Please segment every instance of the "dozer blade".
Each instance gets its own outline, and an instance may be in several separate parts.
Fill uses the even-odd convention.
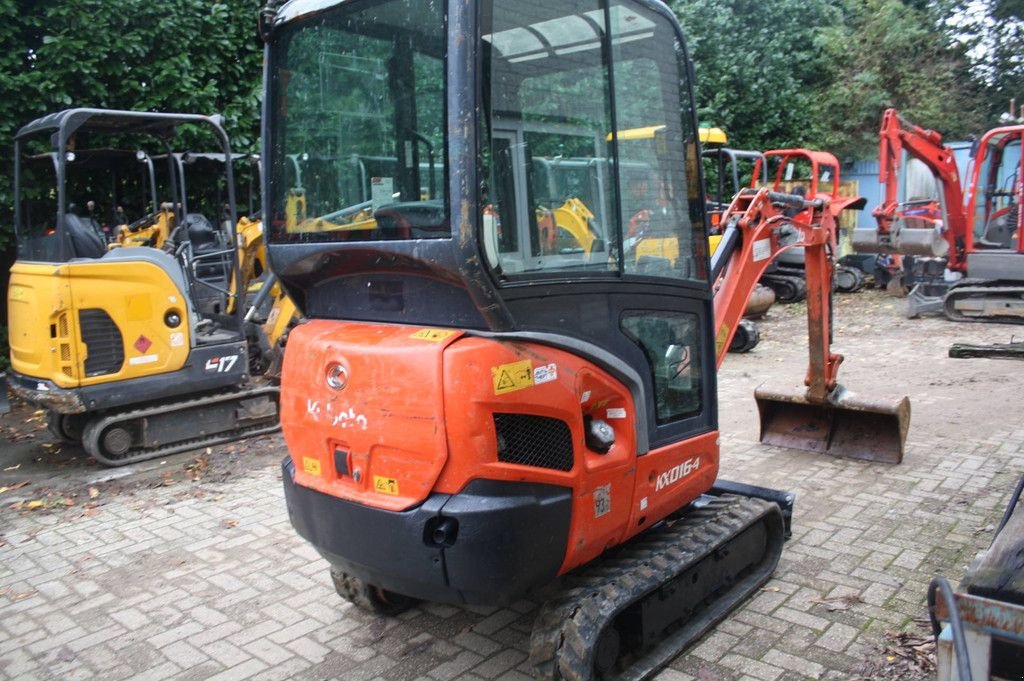
[[[822,402],[808,399],[807,391],[773,390],[762,385],[754,391],[760,417],[760,441],[767,444],[877,462],[897,464],[902,461],[910,417],[910,401],[905,396],[894,402],[858,399],[848,394],[840,385]]]

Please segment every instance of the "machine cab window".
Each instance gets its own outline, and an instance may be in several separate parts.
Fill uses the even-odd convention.
[[[680,111],[689,105],[679,97],[679,82],[687,77],[674,53],[655,50],[654,32],[666,29],[661,18],[632,5],[558,1],[541,3],[494,3],[485,7],[483,49],[486,121],[481,206],[482,243],[488,264],[500,280],[511,282],[543,278],[645,275],[681,280],[704,280],[703,215],[697,185],[696,146],[692,129],[683,125]]]
[[[445,109],[445,3],[412,3],[401,0],[354,4],[349,11],[322,14],[301,25],[301,30],[288,29],[282,40],[285,57],[276,67],[271,85],[277,95],[278,116],[273,116],[271,159],[271,239],[280,243],[347,242],[440,238],[451,236],[446,206]]]
[[[1024,163],[1021,153],[1021,132],[998,132],[985,138],[979,152],[978,183],[974,200],[975,219],[974,224],[974,243],[982,249],[1014,249],[1018,247],[1020,216],[1019,191]]]

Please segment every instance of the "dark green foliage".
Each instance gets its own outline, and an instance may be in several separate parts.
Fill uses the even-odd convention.
[[[968,3],[939,0],[939,7],[943,14],[947,31],[956,35],[958,40],[969,50],[974,74],[983,86],[983,109],[991,124],[995,124],[1000,114],[1006,111],[1011,99],[1016,99],[1018,106],[1024,99],[1024,40],[1024,0],[980,0]]]
[[[963,138],[985,126],[977,87],[971,79],[968,62],[962,51],[951,45],[937,29],[934,17],[899,0],[848,0],[846,19],[843,25],[830,28],[826,44],[835,72],[835,81],[820,94],[817,145],[868,156],[875,149],[881,111],[888,107],[895,107],[910,120],[924,127],[940,130],[949,139]]]
[[[729,133],[731,146],[743,148],[775,148],[810,142],[815,113],[814,99],[832,77],[825,43],[825,30],[840,23],[841,15],[828,0],[775,0],[768,2],[753,0],[683,0],[672,3],[686,34],[691,57],[696,64],[698,105],[703,120],[723,127]]]
[[[78,106],[223,114],[236,151],[258,149],[262,48],[257,38],[256,19],[261,0],[161,0],[0,0],[0,75],[0,247],[10,245],[12,135],[22,125],[46,113]]]
[[[677,0],[672,3],[687,36],[697,73],[697,98],[702,120],[722,126],[730,136],[730,146],[759,149],[797,145],[830,150],[843,157],[873,154],[882,110],[893,105],[921,124],[936,128],[955,138],[986,127],[987,91],[971,70],[965,46],[940,30],[944,14],[929,0],[847,0],[839,3],[822,0],[774,0],[768,3],[749,0]]]

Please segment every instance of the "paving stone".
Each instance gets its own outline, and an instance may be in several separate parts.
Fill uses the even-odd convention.
[[[539,603],[525,599],[503,609],[426,603],[394,619],[377,618],[342,601],[332,590],[325,561],[295,533],[287,518],[279,475],[280,437],[259,439],[266,452],[245,461],[246,471],[223,482],[180,483],[121,496],[104,492],[96,517],[0,512],[4,540],[0,560],[0,677],[16,679],[275,679],[365,681],[525,681],[529,676],[529,633]],[[749,394],[760,381],[803,375],[807,357],[792,342],[794,317],[786,308],[774,309],[762,326],[762,347],[725,360],[719,382],[723,477],[796,492],[795,528],[773,580],[658,676],[658,681],[848,679],[858,663],[875,656],[888,631],[915,629],[914,620],[925,616],[924,594],[931,576],[942,572],[957,582],[978,550],[987,546],[1015,481],[1012,472],[1024,468],[1024,428],[1018,424],[952,423],[963,408],[965,374],[1007,378],[1005,367],[985,363],[958,365],[939,348],[956,330],[939,319],[908,322],[894,313],[890,327],[904,329],[900,337],[881,325],[852,338],[840,327],[844,353],[843,382],[851,387],[878,385],[876,351],[884,346],[890,365],[928,359],[935,378],[926,385],[909,386],[915,414],[903,464],[886,466],[760,446]],[[167,470],[178,470],[195,456],[168,457]],[[980,324],[971,331],[984,335],[996,332]],[[979,393],[970,399],[981,402],[995,397]]]

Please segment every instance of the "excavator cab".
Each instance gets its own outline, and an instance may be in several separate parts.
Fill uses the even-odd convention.
[[[1016,127],[996,129],[987,133],[979,143],[974,159],[975,167],[974,190],[968,197],[968,214],[974,214],[972,237],[974,246],[981,251],[1010,251],[1016,253],[1024,253],[1024,247],[1021,243],[1022,226],[1021,203],[1024,198],[1022,179],[1024,175],[1024,157],[1021,152],[1024,129]]]
[[[226,310],[227,285],[221,271],[216,282],[207,277],[187,229],[157,249],[145,242],[107,245],[74,193],[86,188],[97,204],[149,212],[120,231],[132,234],[170,215],[163,225],[188,225],[187,197],[172,170],[166,206],[119,204],[120,194],[106,195],[112,185],[98,172],[80,172],[76,165],[91,155],[77,150],[93,148],[99,139],[144,140],[150,146],[169,146],[182,127],[197,135],[204,131],[230,155],[228,139],[216,118],[197,115],[70,108],[24,125],[15,137],[15,222],[19,256],[11,271],[8,293],[11,369],[7,383],[16,394],[46,410],[51,429],[60,440],[80,444],[102,464],[119,465],[237,437],[238,433],[276,430],[276,390],[245,394],[250,372],[242,309]],[[148,155],[142,151],[129,163],[146,173],[151,197],[157,195]],[[31,157],[42,149],[52,162],[52,173],[44,177],[34,170]],[[238,271],[234,247],[225,249],[230,274]],[[234,244],[233,216],[222,242]],[[228,190],[227,211],[234,216],[234,193]],[[210,397],[231,390],[231,398]],[[231,165],[224,168],[230,188]]]

